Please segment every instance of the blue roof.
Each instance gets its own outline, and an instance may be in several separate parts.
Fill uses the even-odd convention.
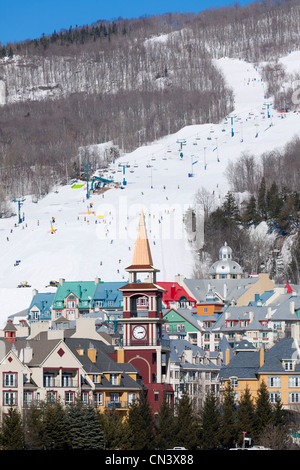
[[[51,308],[55,295],[55,293],[38,293],[33,296],[30,305],[27,311],[27,315],[29,319],[29,314],[30,310],[34,307],[37,307],[40,311],[40,318],[44,317],[45,318],[51,318]]]
[[[255,300],[250,302],[249,305],[253,306],[257,306],[258,302],[260,302],[263,304],[274,294],[274,290],[269,290],[271,291],[266,291],[260,295],[259,294],[255,294]]]
[[[124,281],[122,282],[101,282],[98,286],[95,292],[92,303],[92,308],[95,308],[96,304],[94,303],[101,300],[102,302],[101,308],[110,309],[121,308],[122,306],[123,294],[118,289],[124,286]],[[108,302],[112,302],[112,304],[108,305]]]

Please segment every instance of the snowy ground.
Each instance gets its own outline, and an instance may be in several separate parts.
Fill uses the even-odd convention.
[[[182,222],[183,213],[194,201],[194,195],[198,188],[204,187],[215,195],[216,205],[227,192],[229,188],[225,173],[228,162],[237,160],[244,151],[257,155],[277,147],[282,147],[299,132],[300,114],[292,113],[282,117],[272,109],[272,102],[264,100],[264,85],[256,68],[252,65],[236,59],[224,59],[216,61],[235,95],[235,111],[224,121],[216,125],[212,124],[189,126],[148,146],[142,147],[130,154],[124,155],[111,166],[110,175],[117,181],[123,181],[123,173],[118,163],[129,163],[125,176],[127,183],[124,189],[111,189],[103,195],[93,195],[87,201],[85,185],[80,189],[73,189],[69,186],[60,187],[37,203],[33,203],[29,195],[20,209],[25,215],[24,224],[18,224],[18,217],[0,220],[1,267],[0,280],[0,327],[6,323],[7,316],[27,308],[30,302],[33,290],[50,291],[46,286],[51,279],[82,280],[93,280],[96,276],[105,281],[127,281],[127,274],[123,269],[131,264],[140,211],[144,210],[154,265],[160,269],[158,281],[172,281],[177,273],[188,277],[192,275],[194,261]],[[299,54],[295,54],[293,70],[300,69]],[[21,281],[27,281],[32,288],[16,288]],[[51,233],[51,217],[55,217],[55,234]],[[285,60],[291,68],[291,56]],[[21,261],[18,266],[14,266],[17,259]],[[17,204],[12,203],[17,211]],[[268,118],[268,104],[270,113]]]

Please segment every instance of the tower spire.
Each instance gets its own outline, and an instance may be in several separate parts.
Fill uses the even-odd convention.
[[[135,247],[132,264],[132,266],[149,267],[153,267],[153,262],[149,243],[146,229],[144,215],[143,211],[141,211],[139,222],[138,232]]]

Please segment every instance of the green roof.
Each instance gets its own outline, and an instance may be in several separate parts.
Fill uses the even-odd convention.
[[[57,309],[61,309],[65,308],[64,303],[65,298],[72,294],[79,300],[79,304],[78,308],[85,308],[89,306],[92,300],[98,285],[93,281],[65,281],[61,286],[59,283],[57,290],[54,300],[53,304],[53,308]],[[58,306],[57,302],[62,302],[62,306]]]

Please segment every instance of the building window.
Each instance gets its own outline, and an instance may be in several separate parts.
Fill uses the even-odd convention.
[[[32,320],[38,320],[39,318],[39,311],[32,310],[30,314],[31,321]]]
[[[44,377],[44,387],[53,387],[54,385],[54,375],[52,374],[45,374]]]
[[[101,392],[94,392],[93,397],[95,407],[96,406],[98,406],[103,405],[103,393]]]
[[[65,392],[65,404],[67,405],[76,403],[75,402],[75,392]]]
[[[110,393],[110,399],[111,403],[119,403],[120,399],[120,394],[118,393]]]
[[[293,404],[294,403],[300,403],[300,393],[298,392],[289,392],[289,403]]]
[[[111,374],[110,377],[110,383],[113,385],[118,385],[118,374]]]
[[[33,392],[24,391],[23,400],[24,405],[28,405],[28,406],[32,405],[33,401]]]
[[[100,374],[93,374],[92,379],[94,384],[95,383],[100,383]]]
[[[82,405],[86,406],[87,405],[89,404],[89,396],[88,392],[83,392],[81,396],[81,401]]]
[[[230,379],[231,383],[231,387],[234,388],[238,388],[238,379],[237,377],[233,377]]]
[[[137,398],[137,394],[134,392],[129,392],[128,395],[128,404],[134,404],[132,403],[136,402]]]
[[[55,403],[56,401],[56,394],[57,396],[56,392],[50,391],[48,391],[47,394],[47,402],[50,403]]]
[[[9,392],[4,392],[4,406],[12,406],[17,404],[17,392],[13,392],[11,391]]]
[[[72,386],[72,379],[71,374],[63,374],[62,377],[62,387],[68,387]]]
[[[278,388],[281,387],[281,377],[279,376],[271,376],[269,377],[268,378],[268,387],[270,388],[274,387]]]
[[[294,370],[293,363],[293,361],[291,360],[285,360],[284,363],[284,369],[287,371]]]
[[[288,382],[288,386],[292,388],[296,388],[300,387],[300,377],[298,376],[289,376]]]
[[[207,313],[208,311],[208,307],[204,307],[204,313]]]
[[[17,374],[15,373],[4,373],[4,381],[3,386],[6,387],[16,387],[17,385]]]

